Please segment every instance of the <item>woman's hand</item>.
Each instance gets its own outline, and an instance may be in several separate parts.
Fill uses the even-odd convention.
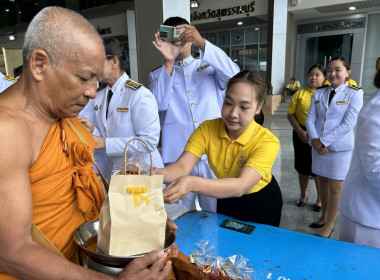
[[[324,146],[323,146],[317,150],[317,153],[320,155],[324,155],[328,153],[329,152],[327,148]]]
[[[299,139],[304,143],[309,143],[309,140],[307,131],[305,131],[301,129],[301,131],[297,132]]]
[[[170,204],[174,203],[179,200],[184,198],[192,190],[191,185],[192,177],[190,176],[184,176],[175,180],[168,186],[163,190],[164,202]]]

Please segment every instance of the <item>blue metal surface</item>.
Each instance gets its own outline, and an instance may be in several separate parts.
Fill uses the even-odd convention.
[[[252,234],[248,235],[219,227],[223,220],[232,218],[223,215],[202,211],[190,211],[174,221],[178,226],[177,237],[176,241],[181,251],[187,256],[196,250],[195,243],[204,240],[208,240],[215,245],[216,253],[224,258],[238,254],[248,258],[256,272],[256,280],[262,279],[285,280],[308,279],[380,279],[380,249],[363,246],[305,234],[260,224],[242,222],[256,226]]]

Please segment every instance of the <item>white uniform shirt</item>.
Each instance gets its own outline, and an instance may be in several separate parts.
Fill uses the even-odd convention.
[[[353,150],[354,144],[354,140],[353,129],[356,124],[358,114],[363,104],[363,91],[360,89],[351,87],[345,83],[334,90],[336,93],[332,99],[330,105],[328,104],[329,100],[329,95],[332,90],[331,86],[325,86],[317,89],[312,98],[306,122],[306,125],[310,140],[317,138],[331,151],[348,151]]]
[[[191,134],[204,120],[218,118],[221,116],[221,108],[225,92],[226,84],[230,78],[239,72],[239,68],[223,51],[206,40],[205,48],[205,52],[200,51],[200,59],[196,59],[191,56],[180,61],[175,61],[173,72],[170,77],[164,65],[150,73],[150,89],[153,93],[157,101],[158,109],[161,114],[162,130],[162,156],[164,163],[175,162],[183,152],[186,143]]]
[[[351,220],[360,224],[370,227],[380,229],[380,120],[378,114],[380,110],[380,90],[377,90],[364,106],[360,112],[356,129],[355,146],[349,170],[341,192],[338,208],[341,214]]]
[[[4,76],[0,71],[0,93],[6,89],[11,85],[15,82],[10,79],[11,78],[6,78],[6,76]]]
[[[106,117],[107,97],[110,87],[108,86],[97,92],[96,98],[90,101],[80,114],[92,121],[95,127],[93,135],[100,136],[106,138],[106,150],[99,150],[96,154],[96,159],[101,161],[102,169],[104,172],[104,166],[107,165],[106,177],[110,178],[112,170],[120,168],[122,162],[124,149],[128,141],[136,136],[144,140],[148,145],[153,157],[153,165],[157,167],[163,167],[162,159],[157,149],[160,132],[160,125],[156,100],[150,91],[142,85],[136,89],[126,86],[126,81],[130,80],[128,75],[125,72],[117,81],[112,88],[113,95],[109,105],[108,114],[108,118]],[[150,164],[147,148],[139,141],[133,141],[128,146],[128,158],[137,153],[146,153],[140,160],[145,163]]]

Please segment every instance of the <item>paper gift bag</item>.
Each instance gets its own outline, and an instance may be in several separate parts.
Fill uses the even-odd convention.
[[[147,144],[142,140],[138,138],[133,138],[127,144],[124,151],[124,166],[122,175],[112,175],[110,182],[109,193],[101,209],[100,216],[97,245],[104,254],[119,256],[130,256],[145,253],[158,248],[164,248],[166,221],[167,218],[164,206],[162,190],[163,179],[163,175],[126,175],[126,153],[128,145],[131,141],[136,140],[142,141],[149,150]],[[150,172],[152,174],[152,166]]]

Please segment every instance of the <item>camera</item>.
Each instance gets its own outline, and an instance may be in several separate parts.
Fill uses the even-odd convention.
[[[178,41],[178,39],[182,33],[187,29],[183,28],[178,28],[171,26],[164,25],[160,25],[159,32],[159,38],[173,41]]]

